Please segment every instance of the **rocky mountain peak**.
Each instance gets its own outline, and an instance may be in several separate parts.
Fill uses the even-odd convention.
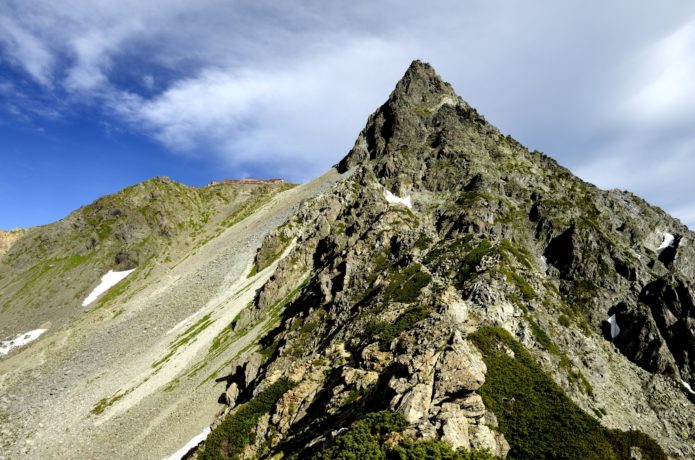
[[[456,94],[451,85],[443,80],[429,64],[416,60],[409,67],[390,95],[387,101],[372,114],[351,150],[338,166],[339,171],[345,171],[360,165],[365,165],[362,173],[379,180],[383,185],[395,191],[406,193],[413,189],[423,189],[433,191],[455,189],[463,184],[461,174],[468,175],[466,182],[472,180],[475,175],[488,174],[492,171],[499,170],[502,165],[490,156],[490,152],[494,150],[499,154],[509,152],[491,148],[495,145],[506,141],[495,127],[489,124],[478,113]]]
[[[454,93],[429,65],[415,60],[384,103],[372,114],[339,169],[293,189],[285,183],[241,184],[195,188],[156,178],[86,206],[59,223],[27,231],[0,259],[0,339],[52,322],[52,331],[0,364],[0,434],[10,433],[11,441],[1,445],[14,458],[43,458],[79,452],[82,457],[161,458],[193,438],[179,453],[205,439],[204,444],[184,457],[201,460],[227,458],[424,458],[507,458],[658,459],[695,457],[695,284],[695,235],[664,212],[629,193],[599,190],[539,152],[531,151],[499,131]],[[86,312],[79,304],[107,270],[123,271],[136,270]],[[46,388],[49,399],[36,397],[36,388]],[[76,332],[62,341],[56,331]],[[209,426],[213,412],[222,415]]]
[[[390,97],[390,101],[398,100],[404,100],[413,104],[424,103],[438,103],[443,96],[457,97],[451,85],[443,80],[429,63],[425,63],[419,60],[414,60],[406,71],[404,75],[398,83]]]

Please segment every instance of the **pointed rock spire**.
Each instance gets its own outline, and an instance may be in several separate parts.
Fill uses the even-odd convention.
[[[411,151],[417,146],[422,144],[432,132],[433,119],[443,106],[456,107],[465,113],[471,109],[455,92],[451,85],[443,80],[430,64],[415,59],[411,64],[390,95],[388,99],[369,119],[366,126],[360,134],[353,148],[337,166],[340,171],[345,171],[369,159],[382,158],[395,152]]]
[[[414,60],[406,71],[404,75],[397,84],[395,89],[391,95],[390,100],[399,97],[408,99],[413,102],[420,103],[425,103],[436,98],[437,102],[444,95],[457,97],[451,85],[443,80],[436,72],[432,66],[419,60]]]

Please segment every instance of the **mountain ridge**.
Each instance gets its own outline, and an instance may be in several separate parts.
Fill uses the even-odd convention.
[[[0,363],[0,386],[12,399],[0,401],[0,428],[14,433],[1,445],[20,458],[49,453],[57,457],[162,458],[212,428],[210,435],[186,458],[456,458],[689,458],[695,456],[695,400],[684,384],[695,384],[692,289],[695,272],[694,234],[676,220],[631,193],[601,190],[579,179],[548,156],[528,149],[487,122],[425,63],[414,60],[385,103],[372,114],[348,154],[332,170],[314,182],[243,203],[241,214],[229,209],[217,218],[231,224],[217,235],[214,224],[193,248],[180,247],[180,258],[149,275],[141,257],[131,284],[114,287],[103,306],[63,325]],[[90,435],[65,434],[62,422],[43,427],[36,438],[30,435],[40,419],[59,420],[65,417]],[[22,407],[32,393],[27,383],[50,386],[50,398]],[[151,232],[171,228],[178,245],[191,235],[175,226],[154,225]],[[160,196],[164,202],[176,202],[175,187]]]
[[[660,448],[634,429],[650,433],[675,457],[693,455],[689,432],[688,415],[693,412],[686,388],[669,374],[692,380],[688,335],[673,338],[669,327],[658,326],[654,309],[635,302],[649,283],[670,273],[682,292],[692,271],[691,232],[676,220],[628,193],[601,190],[584,182],[540,152],[530,152],[509,136],[504,136],[458,97],[454,98],[431,67],[416,60],[385,103],[372,114],[349,154],[338,165],[338,171],[353,173],[328,196],[320,197],[298,216],[303,225],[292,225],[299,243],[259,294],[255,311],[264,311],[295,286],[295,299],[288,304],[279,329],[263,341],[266,362],[250,386],[232,384],[230,400],[253,401],[279,375],[297,375],[298,387],[287,391],[275,405],[270,419],[263,415],[255,432],[256,441],[235,452],[245,458],[278,454],[308,456],[318,448],[348,442],[338,434],[378,407],[403,415],[411,438],[442,439],[454,448],[490,450],[493,454],[536,457],[560,454],[548,438],[529,448],[526,439],[515,439],[514,419],[498,420],[490,409],[500,395],[487,393],[481,366],[462,388],[437,382],[450,374],[470,372],[480,360],[470,339],[481,330],[501,346],[511,346],[490,327],[509,330],[573,400],[562,409],[574,414],[576,405],[615,430],[608,434],[595,427],[583,434],[566,432],[589,450],[596,442],[607,447],[594,458],[628,458],[634,452],[661,459]],[[299,406],[299,432],[278,416],[287,410],[287,398]],[[226,447],[215,437],[203,447],[202,458],[224,458]],[[602,334],[613,313],[624,330],[608,340]],[[531,425],[523,430],[563,437],[562,427]],[[311,357],[330,362],[336,373],[323,380]],[[664,306],[660,297],[651,303],[680,313],[679,323],[688,324],[690,309]],[[318,384],[328,416],[311,405]],[[659,247],[669,230],[679,235],[677,246]],[[614,403],[641,393],[632,409]],[[684,408],[674,415],[669,408],[671,398],[679,399]],[[568,458],[591,458],[590,452],[567,451]],[[625,312],[642,315],[642,321],[632,323]],[[614,360],[615,349],[631,360]],[[657,344],[642,344],[644,334]],[[347,352],[330,355],[335,346]],[[453,348],[455,358],[441,351]],[[309,323],[311,336],[301,332]],[[448,332],[430,328],[435,323]],[[226,420],[235,421],[234,410]]]

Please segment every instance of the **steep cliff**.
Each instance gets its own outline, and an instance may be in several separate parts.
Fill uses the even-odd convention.
[[[236,359],[223,400],[231,405],[197,455],[201,458],[285,458],[416,458],[430,448],[435,459],[469,451],[521,458],[664,458],[663,450],[676,459],[695,455],[691,434],[695,411],[684,383],[695,384],[692,362],[694,340],[692,323],[693,235],[684,225],[630,193],[602,190],[582,181],[541,152],[531,152],[491,125],[455,93],[428,65],[415,60],[388,99],[372,116],[338,169],[350,177],[303,206],[296,217],[267,238],[258,258],[263,260],[287,239],[296,238],[296,245],[233,326],[241,332],[268,314],[277,316],[277,326],[260,340],[256,355]]]

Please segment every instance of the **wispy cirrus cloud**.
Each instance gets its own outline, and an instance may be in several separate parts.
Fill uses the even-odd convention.
[[[193,77],[181,80],[153,98],[145,98],[132,94],[111,101],[112,109],[131,124],[145,127],[154,136],[171,149],[183,153],[207,150],[231,165],[272,165],[281,173],[288,173],[295,177],[319,173],[345,153],[365,119],[364,107],[374,107],[380,103],[409,61],[409,55],[378,39],[359,39],[336,49],[329,49],[314,56],[305,56],[288,65],[277,68],[208,69]],[[375,74],[372,70],[388,62],[393,63],[392,69]],[[339,113],[340,124],[335,122],[334,113]]]
[[[55,60],[52,52],[43,42],[11,18],[0,16],[0,43],[5,45],[7,58],[17,65],[21,66],[33,79],[42,85],[49,86],[53,83],[52,73]]]

